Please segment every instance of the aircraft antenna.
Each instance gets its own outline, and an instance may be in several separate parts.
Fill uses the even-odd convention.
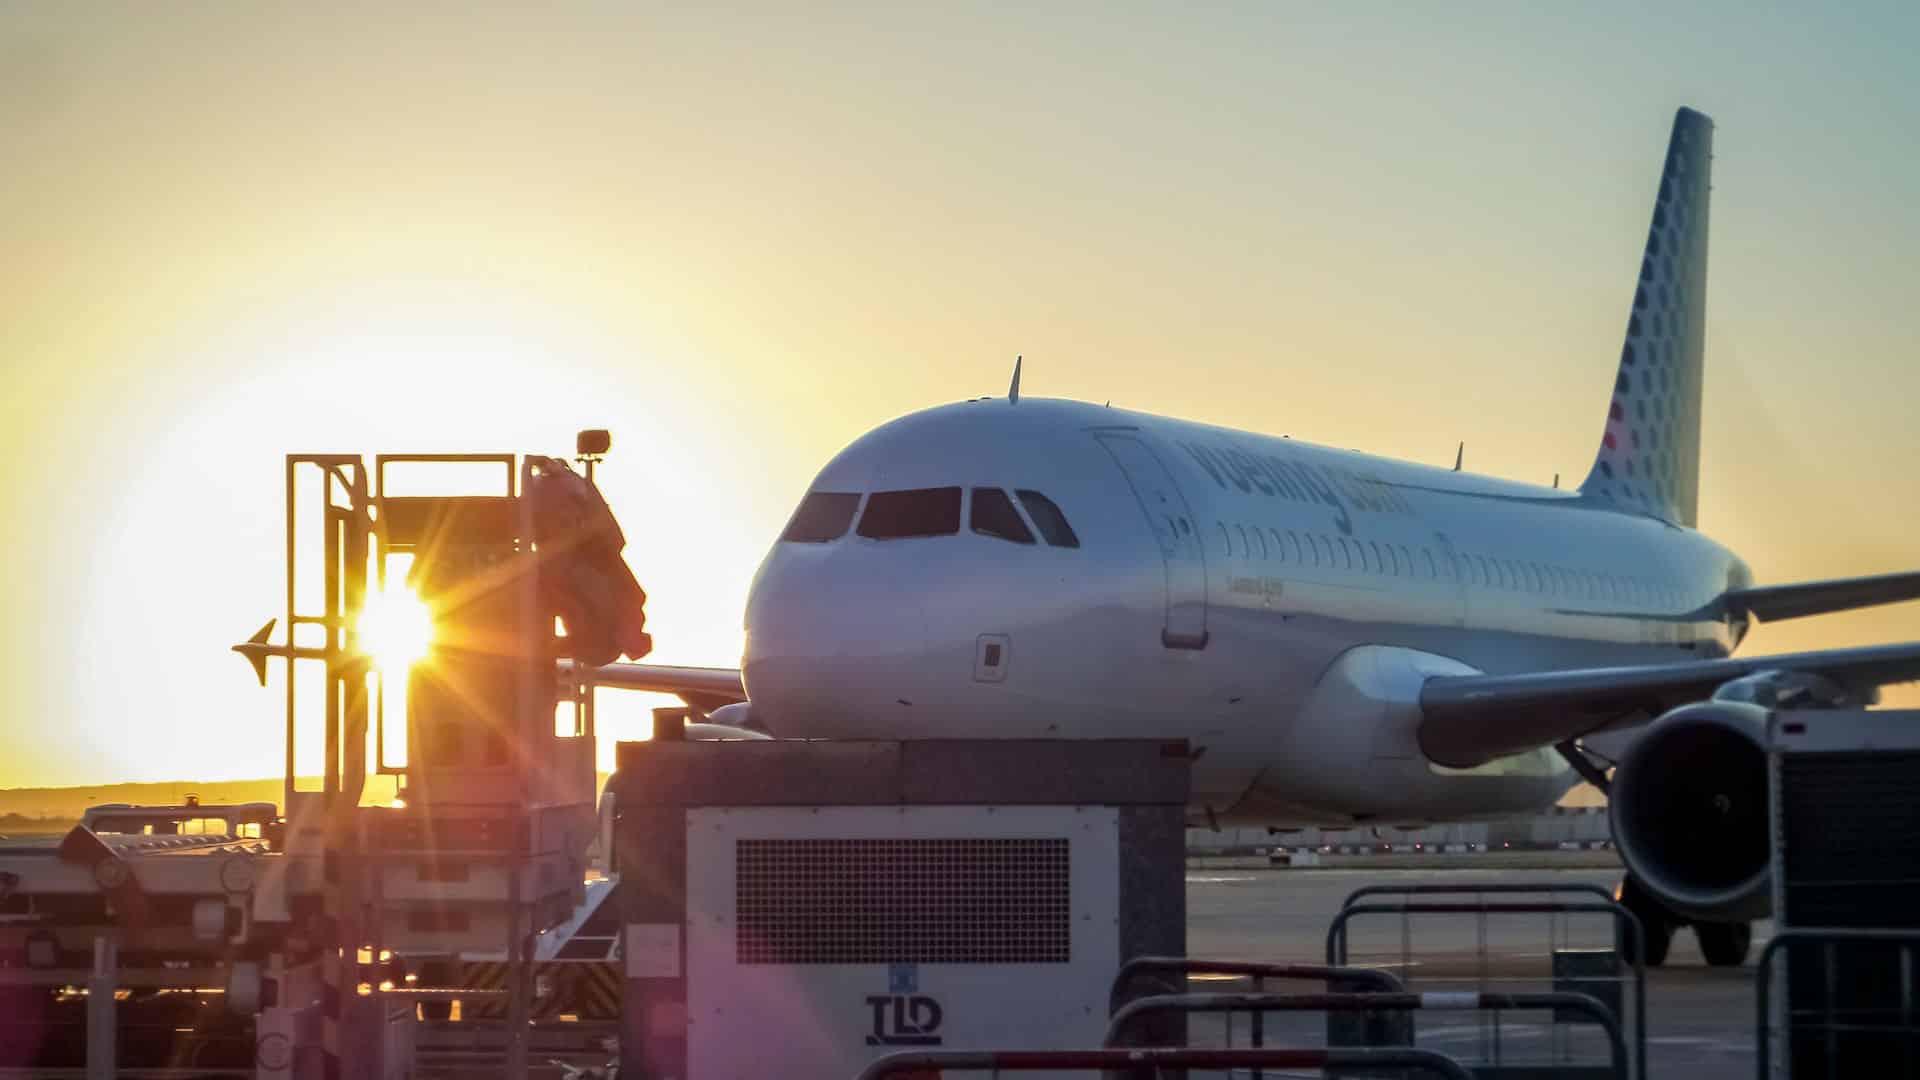
[[[1015,368],[1012,377],[1008,394],[1010,403],[1017,404],[1019,398],[1022,357],[1017,355]]]
[[[1461,471],[1463,462],[1464,452],[1464,441],[1461,441],[1458,446],[1456,454],[1456,460],[1453,466],[1453,471],[1457,472]]]

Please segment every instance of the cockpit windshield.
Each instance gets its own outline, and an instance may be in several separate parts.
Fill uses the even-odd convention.
[[[961,519],[962,498],[960,486],[950,487],[877,492],[871,495],[857,529],[858,536],[874,539],[893,539],[952,535],[958,533]]]
[[[1080,543],[1077,536],[1059,507],[1046,496],[1036,491],[1023,489],[1016,492],[1022,504],[1050,546],[1078,549]]]
[[[785,541],[820,543],[831,541],[844,535],[853,520],[860,498],[859,493],[825,492],[812,492],[805,497],[780,538]]]
[[[973,488],[971,495],[971,529],[975,533],[1023,544],[1035,544],[1035,538],[1024,522],[1007,494],[999,488]]]
[[[1003,488],[975,487],[964,493],[960,486],[882,491],[866,496],[863,512],[860,493],[817,491],[807,494],[779,538],[786,542],[829,543],[845,535],[858,517],[856,534],[867,539],[888,540],[956,535],[961,530],[963,503],[970,509],[969,526],[973,533],[1023,545],[1036,545],[1036,531],[1050,547],[1078,548],[1081,542],[1058,505],[1038,491],[1020,489],[1011,496]]]

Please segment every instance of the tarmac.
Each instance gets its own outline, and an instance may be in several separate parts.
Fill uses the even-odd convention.
[[[1351,892],[1368,885],[1471,884],[1517,881],[1558,884],[1591,883],[1611,891],[1620,876],[1617,866],[1548,869],[1482,868],[1380,868],[1268,869],[1244,861],[1238,866],[1198,864],[1188,870],[1188,950],[1195,957],[1324,964],[1328,924]],[[1604,915],[1492,915],[1358,916],[1350,923],[1350,964],[1386,968],[1406,980],[1409,990],[1515,992],[1550,989],[1553,950],[1610,947],[1613,933]],[[1756,924],[1749,963],[1738,969],[1710,968],[1702,959],[1691,931],[1677,932],[1666,966],[1647,971],[1647,1076],[1706,1080],[1753,1077],[1756,1018],[1752,962],[1771,933],[1771,923]],[[1422,1011],[1414,1016],[1417,1043],[1473,1063],[1499,1058],[1504,1064],[1605,1063],[1605,1044],[1592,1027],[1555,1025],[1546,1011],[1502,1014],[1496,1031],[1488,1013]],[[1325,1020],[1318,1014],[1271,1015],[1265,1022],[1269,1044],[1325,1046]],[[1212,1017],[1191,1027],[1191,1041],[1222,1045],[1224,1025]],[[1269,992],[1316,993],[1316,984],[1269,985]],[[1247,1045],[1247,1017],[1234,1018],[1233,1045]],[[1245,989],[1234,984],[1193,982],[1191,991]],[[1461,902],[1472,896],[1432,897]],[[1460,855],[1455,867],[1477,858]]]

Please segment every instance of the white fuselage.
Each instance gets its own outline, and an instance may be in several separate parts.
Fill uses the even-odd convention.
[[[1523,672],[1727,656],[1746,628],[1713,613],[1719,595],[1750,580],[1744,563],[1701,533],[1584,500],[1577,493],[1502,481],[1275,438],[1068,401],[985,399],[913,413],[861,437],[822,469],[809,491],[858,494],[861,516],[872,493],[961,487],[1040,492],[1063,512],[1080,546],[1051,546],[1029,506],[1020,512],[1033,544],[975,532],[969,496],[953,534],[883,539],[860,535],[860,520],[830,541],[777,541],[761,566],[748,600],[743,671],[754,714],[777,735],[809,737],[1151,737],[1190,741],[1196,809],[1220,819],[1268,822],[1415,821],[1517,812],[1556,801],[1576,779],[1555,753],[1544,749],[1465,772],[1430,765],[1414,742],[1419,682],[1428,675]]]

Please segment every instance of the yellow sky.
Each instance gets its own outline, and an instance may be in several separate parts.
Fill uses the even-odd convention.
[[[1826,21],[1736,7],[1542,14],[1267,6],[1182,12],[1063,6],[993,15],[846,7],[784,14],[576,8],[558,14],[19,5],[0,10],[0,458],[9,466],[9,558],[0,563],[0,785],[276,774],[280,706],[225,649],[278,610],[281,454],[295,450],[566,450],[577,426],[615,429],[604,485],[627,530],[663,662],[733,664],[747,578],[817,465],[858,433],[908,409],[1004,389],[1012,355],[1027,355],[1026,392],[1091,399],[1439,463],[1465,438],[1469,468],[1532,480],[1583,474],[1597,438],[1671,109],[1690,102],[1718,119],[1702,524],[1774,581],[1917,568],[1914,296],[1920,227],[1909,201],[1920,99],[1900,49],[1916,19],[1899,6]],[[1763,628],[1755,652],[1920,638],[1920,605]],[[613,732],[643,729],[643,704],[611,708]]]

